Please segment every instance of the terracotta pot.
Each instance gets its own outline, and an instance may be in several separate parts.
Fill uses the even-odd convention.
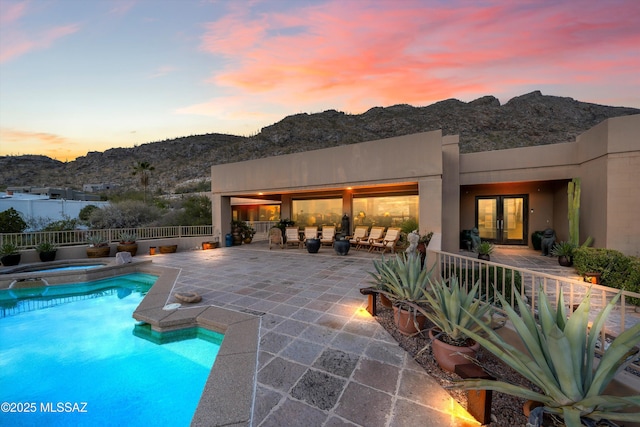
[[[432,351],[435,359],[439,366],[443,369],[450,372],[454,372],[456,365],[470,363],[462,354],[465,354],[474,358],[480,347],[479,343],[475,342],[471,347],[461,347],[448,344],[438,339],[434,339],[435,335],[440,334],[440,330],[432,327],[429,331],[429,336],[432,341]]]
[[[381,293],[379,294],[380,298],[380,302],[382,306],[388,308],[392,308],[392,303],[390,299],[385,295]]]
[[[164,246],[159,246],[159,249],[160,253],[164,254],[171,253],[175,253],[177,250],[177,245],[162,245]]]
[[[394,306],[393,305],[395,323],[400,333],[404,335],[412,335],[424,329],[424,326],[426,322],[426,317],[421,314]]]
[[[110,246],[101,246],[99,247],[89,247],[86,249],[87,257],[90,258],[97,258],[108,257],[110,254]]]
[[[133,243],[129,244],[118,244],[117,247],[117,252],[128,252],[132,255],[130,256],[135,256],[137,252],[138,247],[138,243]]]

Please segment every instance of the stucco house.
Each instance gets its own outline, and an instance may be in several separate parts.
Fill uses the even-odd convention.
[[[441,235],[441,250],[458,252],[461,230],[478,227],[482,238],[500,244],[531,246],[531,232],[549,227],[555,229],[559,241],[568,239],[567,184],[574,178],[581,178],[580,242],[592,235],[595,246],[616,249],[628,255],[640,256],[640,158],[640,114],[608,119],[578,136],[575,142],[464,154],[459,153],[458,136],[443,136],[441,130],[229,164],[216,165],[211,167],[213,214],[213,225],[224,234],[230,232],[230,222],[239,212],[232,207],[231,198],[261,199],[263,208],[252,210],[256,217],[244,219],[292,218],[298,225],[327,223],[338,224],[343,214],[348,214],[352,227],[359,224],[397,225],[408,220],[417,220],[421,233],[432,231]]]

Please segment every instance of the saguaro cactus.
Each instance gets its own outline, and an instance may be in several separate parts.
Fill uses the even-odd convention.
[[[580,199],[581,187],[580,182],[580,178],[573,178],[571,182],[568,183],[568,210],[569,232],[569,242],[576,246],[579,244],[579,221]]]

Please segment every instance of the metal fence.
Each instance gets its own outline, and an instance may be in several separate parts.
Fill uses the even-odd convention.
[[[6,233],[0,234],[0,246],[6,243],[11,243],[15,245],[20,249],[31,249],[44,242],[52,242],[59,246],[69,246],[86,244],[89,236],[99,235],[109,242],[116,242],[120,240],[120,236],[124,233],[136,235],[138,240],[144,240],[187,237],[209,236],[213,235],[213,225],[202,225],[200,226],[182,226],[148,227],[113,229],[85,230],[55,231],[20,233]]]

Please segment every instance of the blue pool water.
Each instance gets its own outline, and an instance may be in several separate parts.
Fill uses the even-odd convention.
[[[0,319],[0,426],[111,426],[115,425],[138,426],[188,426],[195,410],[205,383],[218,351],[222,336],[209,332],[201,334],[207,339],[190,339],[159,345],[133,335],[136,322],[131,315],[156,277],[137,273],[101,281],[65,287],[73,297],[59,299],[61,303],[47,308],[38,308],[36,299],[22,301],[23,307]],[[5,291],[0,291],[0,306],[5,309],[12,303]],[[93,295],[86,292],[87,288],[95,288]],[[63,289],[57,287],[55,295]]]

